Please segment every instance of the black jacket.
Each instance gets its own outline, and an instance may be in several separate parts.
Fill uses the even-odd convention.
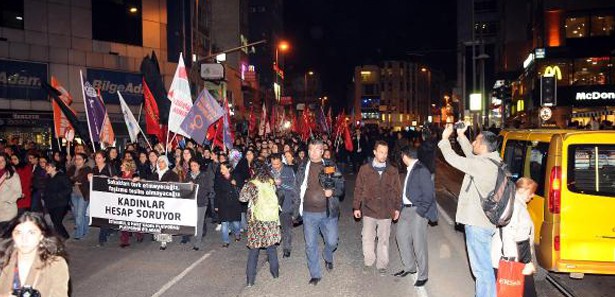
[[[336,175],[339,175],[339,177],[334,179],[335,183],[335,187],[333,190],[333,196],[328,199],[329,217],[335,217],[339,216],[340,212],[339,206],[340,202],[340,198],[344,193],[344,179],[337,167],[336,164],[328,160],[323,159],[324,166],[335,166],[336,170]],[[296,176],[297,189],[299,193],[299,200],[301,201],[304,199],[300,196],[306,194],[301,192],[301,186],[304,182],[306,171],[306,166],[310,159],[306,159],[306,161],[302,162],[299,166]]]
[[[239,192],[237,188],[231,184],[231,180],[228,180],[222,176],[219,172],[215,177],[214,186],[215,193],[214,208],[217,208],[219,219],[224,222],[236,221],[240,221],[241,219],[242,206],[239,200]]]
[[[72,184],[68,177],[63,172],[59,172],[51,178],[49,180],[46,187],[45,187],[43,199],[45,203],[45,207],[49,209],[68,206],[70,199],[72,191]]]
[[[202,171],[193,179],[190,173],[187,174],[186,182],[192,182],[199,185],[199,188],[197,196],[197,203],[198,207],[205,207],[209,205],[209,199],[214,193],[214,176],[212,170],[205,170],[207,171]]]
[[[417,161],[412,169],[405,189],[403,189],[413,205],[417,206],[417,212],[420,216],[428,219],[429,221],[434,222],[438,220],[438,216],[437,205],[435,199],[435,193],[434,184],[431,178],[431,174],[427,167],[420,162],[422,161]]]

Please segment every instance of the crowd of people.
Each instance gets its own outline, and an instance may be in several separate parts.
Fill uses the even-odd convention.
[[[392,223],[397,222],[395,238],[401,258],[403,270],[393,273],[396,278],[418,273],[417,286],[424,286],[428,279],[427,232],[429,222],[437,221],[438,215],[435,199],[434,182],[436,152],[439,146],[446,161],[466,174],[459,199],[457,222],[465,224],[470,265],[476,278],[477,296],[493,296],[495,280],[490,259],[490,250],[495,227],[487,221],[478,201],[479,194],[488,193],[496,175],[485,170],[485,158],[500,160],[494,146],[495,136],[489,131],[481,132],[472,145],[463,135],[457,138],[466,157],[459,156],[448,143],[453,128],[448,127],[442,131],[424,128],[421,132],[395,132],[378,128],[357,128],[352,135],[353,151],[347,150],[339,140],[324,135],[304,141],[297,135],[236,136],[232,149],[213,148],[186,140],[183,145],[167,150],[160,142],[149,149],[131,142],[121,149],[111,147],[91,153],[85,144],[75,143],[58,151],[39,151],[34,144],[0,143],[0,229],[13,245],[19,241],[19,224],[24,224],[42,234],[37,240],[48,241],[52,233],[63,239],[55,241],[57,253],[44,261],[56,261],[63,270],[63,240],[81,240],[94,230],[88,223],[89,191],[93,175],[122,179],[167,182],[186,182],[198,184],[196,236],[176,236],[180,244],[191,244],[195,251],[202,249],[208,222],[214,223],[220,234],[219,242],[224,249],[245,240],[249,250],[246,274],[247,286],[254,286],[259,250],[267,250],[271,276],[279,277],[278,244],[282,249],[282,257],[290,257],[292,250],[292,229],[302,223],[310,285],[317,285],[322,278],[321,258],[327,271],[334,270],[334,254],[338,244],[338,220],[340,213],[340,199],[345,193],[344,174],[357,176],[353,207],[353,216],[362,222],[362,244],[365,272],[375,267],[380,274],[386,274],[389,260],[389,238]],[[165,250],[175,240],[173,235],[160,233],[151,235],[120,231],[119,248],[125,248],[146,238],[160,242],[160,250]],[[13,247],[0,250],[0,267],[11,270]],[[108,245],[109,236],[117,231],[101,226],[98,230],[98,246]],[[524,202],[532,196],[535,189],[530,179],[519,186]],[[71,235],[63,224],[68,211],[74,216],[75,228]],[[48,214],[53,227],[47,227],[41,214]],[[324,250],[319,254],[319,237],[324,239]],[[525,221],[525,215],[517,215],[519,221]],[[20,270],[20,280],[29,279],[27,273],[22,277]],[[0,289],[4,289],[4,282],[0,279]],[[506,244],[510,235],[500,241]]]

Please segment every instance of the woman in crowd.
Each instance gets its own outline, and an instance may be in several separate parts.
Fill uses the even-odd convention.
[[[59,164],[56,162],[50,162],[45,169],[50,178],[44,192],[43,199],[46,208],[50,216],[57,234],[65,239],[70,237],[62,222],[66,214],[68,205],[71,198],[72,186],[71,182],[64,172],[58,171]]]
[[[140,177],[149,180],[158,180],[157,173],[157,161],[159,157],[159,154],[157,150],[152,150],[148,152],[148,159],[150,168],[148,177]]]
[[[300,164],[301,164],[306,161],[306,151],[302,149],[298,151],[297,156],[297,163]]]
[[[117,148],[115,147],[110,147],[108,148],[107,149],[107,162],[111,167],[111,168],[115,173],[119,173],[120,171],[121,161],[119,157],[119,152]]]
[[[0,232],[4,231],[9,221],[16,217],[18,212],[16,203],[22,196],[22,190],[20,178],[13,168],[9,163],[9,159],[8,155],[4,153],[0,153]]]
[[[140,178],[145,180],[149,179],[149,175],[151,174],[151,169],[149,161],[147,152],[143,151],[141,151],[138,156],[137,165],[137,173]]]
[[[158,180],[156,181],[165,182],[179,182],[179,176],[169,168],[169,162],[167,156],[160,156],[157,160],[157,168],[156,173],[158,174],[154,177]],[[172,235],[168,234],[160,233],[154,235],[154,240],[161,242],[160,250],[166,250],[168,242],[172,242]]]
[[[66,260],[66,255],[62,241],[55,237],[52,231],[46,223],[41,214],[26,212],[11,222],[7,233],[11,236],[0,244],[0,296],[13,296],[15,291],[28,286],[38,291],[41,297],[68,297],[69,270]]]
[[[130,160],[123,160],[120,167],[121,173],[120,178],[125,179],[132,180],[137,177],[136,169],[136,165],[134,161]],[[132,232],[122,231],[120,237],[120,247],[123,248],[130,246],[130,237],[132,234]],[[136,233],[136,239],[138,243],[142,242],[144,237],[143,233]]]
[[[502,257],[513,258],[518,262],[524,263],[523,275],[525,276],[523,297],[537,297],[533,275],[537,271],[534,263],[535,255],[533,250],[534,226],[527,208],[527,204],[533,197],[538,185],[534,180],[526,177],[522,177],[517,180],[516,185],[515,203],[512,217],[508,225],[498,229],[493,236],[492,247],[491,251],[493,264],[497,277],[497,270],[499,261]]]
[[[77,153],[74,157],[74,166],[69,167],[67,174],[73,185],[71,197],[72,209],[76,224],[75,228],[74,239],[78,240],[85,237],[87,235],[88,227],[88,221],[86,211],[89,203],[90,185],[88,178],[88,174],[92,173],[92,169],[88,166],[86,164],[88,160],[87,156],[83,153]]]
[[[279,205],[273,178],[269,167],[263,163],[259,162],[255,167],[256,172],[253,179],[241,190],[240,201],[249,203],[248,216],[247,245],[249,249],[249,254],[247,268],[247,285],[251,286],[255,283],[256,271],[260,249],[267,249],[270,272],[274,278],[279,278],[279,266],[276,247],[281,238],[279,216]]]
[[[190,182],[199,185],[197,200],[197,224],[196,226],[197,230],[195,238],[194,236],[193,250],[198,251],[203,245],[204,230],[206,230],[205,217],[209,203],[209,198],[214,195],[214,191],[213,187],[214,183],[214,178],[213,171],[211,170],[202,171],[199,163],[195,158],[189,161],[190,167],[190,171],[185,182]],[[188,243],[188,237],[184,235],[182,242]]]
[[[22,193],[22,198],[17,200],[18,213],[20,214],[24,212],[29,210],[31,206],[31,197],[33,166],[27,162],[23,162],[17,154],[13,154],[11,157],[11,163],[19,176],[21,185]]]
[[[107,164],[107,155],[104,150],[100,150],[95,153],[95,165],[92,172],[92,175],[98,175],[102,176],[111,177],[117,176],[118,171],[115,171],[111,165]],[[102,246],[106,244],[109,235],[111,231],[108,227],[100,227],[99,232],[98,247]],[[88,176],[89,181],[91,182],[91,176]]]
[[[298,164],[296,162],[295,157],[292,151],[286,151],[284,154],[285,159],[286,161],[286,165],[292,168],[295,173],[296,173],[298,168]]]
[[[239,194],[236,188],[236,182],[232,179],[231,168],[230,164],[226,161],[220,163],[220,172],[216,175],[214,185],[215,197],[215,209],[218,213],[218,218],[222,225],[221,230],[222,239],[223,243],[223,247],[228,247],[230,243],[229,234],[229,225],[232,225],[232,231],[235,236],[235,241],[240,241],[241,237],[240,229],[241,213],[241,204],[238,198]]]
[[[36,212],[43,212],[42,197],[49,178],[46,173],[45,169],[48,162],[48,158],[43,155],[38,156],[38,163],[35,167],[33,172],[32,181],[32,194],[31,211]]]
[[[57,164],[58,168],[57,166],[58,171],[66,172],[66,154],[62,152],[56,151],[54,152],[53,153],[53,161]]]

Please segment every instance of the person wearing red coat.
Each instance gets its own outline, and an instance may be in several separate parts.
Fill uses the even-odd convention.
[[[31,164],[27,164],[21,160],[19,156],[14,153],[11,157],[11,163],[15,169],[16,173],[19,175],[21,184],[22,192],[22,198],[17,200],[18,213],[20,214],[30,209],[32,200],[31,197],[32,192],[31,188],[32,182],[33,168]]]

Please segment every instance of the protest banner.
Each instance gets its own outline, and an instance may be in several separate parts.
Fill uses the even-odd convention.
[[[122,231],[149,233],[161,233],[177,235],[195,235],[197,220],[197,203],[196,198],[198,190],[198,185],[187,183],[176,183],[141,181],[135,181],[98,176],[94,176],[91,184],[90,205],[90,225],[115,229]]]

